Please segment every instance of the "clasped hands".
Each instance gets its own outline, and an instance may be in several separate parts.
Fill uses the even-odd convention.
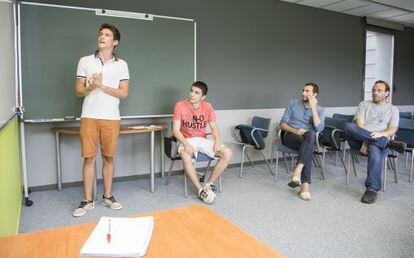
[[[96,88],[100,88],[100,89],[104,90],[105,87],[102,82],[102,77],[103,79],[102,73],[93,73],[89,79],[88,80],[88,87],[89,91],[92,91],[96,89]]]

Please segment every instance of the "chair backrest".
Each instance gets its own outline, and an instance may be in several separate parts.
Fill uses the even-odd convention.
[[[412,119],[413,117],[411,112],[399,112],[399,117],[402,118]]]
[[[410,127],[408,128],[414,127],[414,120],[405,118],[400,118],[399,121],[399,128]]]
[[[354,118],[354,115],[346,115],[342,114],[334,113],[332,118],[339,119],[344,119],[348,122],[353,122]]]
[[[344,129],[345,125],[348,122],[344,119],[338,119],[327,117],[326,117],[324,121],[325,121],[325,126],[324,131],[320,134],[319,141],[320,145],[326,146],[329,147],[334,150],[340,150],[341,148],[341,143],[342,131],[337,131],[337,129],[342,130]]]
[[[171,159],[174,159],[179,157],[178,154],[178,144],[176,138],[172,136],[168,137],[164,137],[164,152],[167,157]]]
[[[268,131],[269,131],[271,120],[270,118],[265,118],[257,116],[255,116],[252,118],[251,125],[252,127],[264,129]],[[268,132],[259,131],[263,138],[265,138],[268,136]]]
[[[414,148],[414,128],[399,128],[396,134],[396,139],[407,143],[407,147],[412,148]]]
[[[256,149],[260,149],[260,150],[265,148],[265,144],[264,139],[261,134],[259,130],[255,130],[255,127],[254,127],[250,125],[245,125],[241,124],[236,127],[236,129],[238,129],[240,134],[241,142],[247,144],[254,146]]]
[[[345,119],[339,118],[335,118],[325,117],[324,123],[325,121],[325,126],[328,126],[333,127],[337,129],[344,130],[345,126],[345,125],[348,121]]]

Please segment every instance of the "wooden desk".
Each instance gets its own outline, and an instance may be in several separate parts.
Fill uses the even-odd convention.
[[[128,125],[121,125],[119,135],[137,134],[141,134],[148,133],[150,134],[150,183],[150,192],[154,193],[155,167],[155,163],[154,158],[155,154],[155,150],[154,146],[155,142],[155,132],[160,132],[161,154],[161,176],[164,177],[164,142],[163,131],[168,128],[168,124],[153,124],[159,127],[144,129],[133,129],[130,127],[140,126],[136,124]],[[80,135],[80,127],[79,126],[75,127],[60,127],[51,129],[55,132],[56,154],[57,178],[57,186],[58,190],[62,190],[62,182],[60,146],[60,134],[71,135]],[[94,193],[96,193],[96,179],[95,181]]]
[[[221,258],[242,257],[284,257],[268,247],[205,206],[196,205],[145,214],[141,214],[136,216],[146,216],[150,215],[155,217],[155,223],[154,230],[146,257],[173,258],[217,257]],[[81,248],[97,223],[84,224],[58,228],[51,230],[46,230],[0,238],[1,258],[38,257],[47,257],[60,258],[79,257]]]

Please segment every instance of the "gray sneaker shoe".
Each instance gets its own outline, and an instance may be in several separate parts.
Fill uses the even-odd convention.
[[[203,188],[206,190],[210,190],[214,192],[215,194],[217,191],[217,187],[212,183],[209,183],[205,184]]]
[[[108,207],[114,210],[118,210],[122,209],[122,205],[118,202],[115,199],[113,195],[106,197],[103,194],[103,205]]]
[[[204,202],[208,204],[210,204],[214,202],[216,195],[213,191],[202,188],[201,188],[198,194],[199,199],[200,199]]]
[[[86,214],[88,210],[90,210],[94,208],[94,201],[89,201],[85,200],[83,201],[82,201],[78,207],[74,210],[73,215],[75,217],[80,217]]]

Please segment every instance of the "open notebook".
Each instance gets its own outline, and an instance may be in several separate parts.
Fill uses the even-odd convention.
[[[124,218],[102,217],[82,248],[79,254],[86,256],[100,256],[123,257],[139,257],[145,255],[149,245],[154,225],[154,217]],[[110,232],[111,237],[109,243],[106,235]]]

